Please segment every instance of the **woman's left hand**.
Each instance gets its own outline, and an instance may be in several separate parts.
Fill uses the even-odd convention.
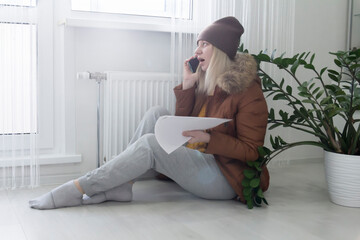
[[[191,144],[193,143],[202,142],[209,143],[210,141],[210,134],[200,130],[194,130],[192,131],[185,131],[181,134],[186,137],[191,137],[191,139],[187,142]]]

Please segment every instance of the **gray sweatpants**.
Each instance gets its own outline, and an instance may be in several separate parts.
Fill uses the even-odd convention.
[[[89,196],[112,189],[130,181],[134,180],[149,170],[152,169],[169,177],[187,191],[199,197],[207,199],[231,199],[235,197],[235,193],[219,169],[213,155],[202,153],[196,150],[190,149],[183,146],[179,148],[170,154],[168,154],[161,148],[156,139],[154,133],[154,127],[158,118],[163,115],[170,115],[166,109],[159,107],[152,107],[145,115],[136,131],[134,136],[126,150],[99,168],[88,173],[79,179],[80,185],[86,194]]]

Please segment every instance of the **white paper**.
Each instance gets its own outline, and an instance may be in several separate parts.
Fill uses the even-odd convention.
[[[217,126],[225,122],[231,121],[231,119],[214,118],[202,117],[193,117],[171,116],[161,116],[157,121],[155,125],[155,135],[158,142],[163,149],[169,154],[188,141],[192,137],[185,137],[182,135],[183,131],[198,130],[203,130],[212,128]]]

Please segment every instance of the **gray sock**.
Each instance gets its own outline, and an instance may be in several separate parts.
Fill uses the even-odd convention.
[[[133,183],[126,183],[122,185],[114,188],[107,191],[96,194],[90,197],[86,196],[84,196],[82,203],[83,204],[96,204],[101,203],[107,201],[111,201],[128,202],[132,200],[132,187]]]
[[[76,206],[81,205],[82,201],[82,198],[83,194],[78,190],[73,181],[70,181],[66,183],[41,196],[35,199],[29,201],[30,208],[31,207],[37,209],[51,209],[65,207]]]

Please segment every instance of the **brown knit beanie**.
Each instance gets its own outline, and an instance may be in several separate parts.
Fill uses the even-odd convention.
[[[234,59],[240,42],[240,38],[244,31],[243,27],[238,20],[234,17],[226,17],[218,20],[204,29],[199,35],[197,39],[197,42],[201,40],[207,41],[216,47],[224,52],[228,55],[230,59]]]

